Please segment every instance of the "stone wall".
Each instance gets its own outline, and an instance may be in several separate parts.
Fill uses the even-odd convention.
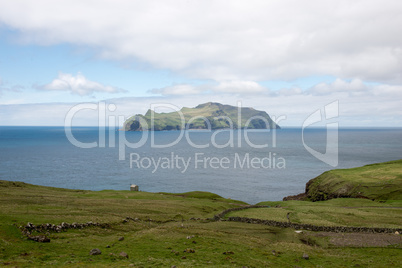
[[[214,216],[213,220],[223,220],[239,222],[255,224],[261,224],[275,227],[286,228],[292,228],[298,230],[322,231],[327,232],[338,232],[336,233],[345,232],[353,232],[376,233],[389,233],[402,232],[402,228],[384,228],[362,227],[340,226],[322,226],[307,224],[302,224],[287,222],[282,222],[270,220],[266,220],[258,219],[243,217],[229,217],[225,220],[224,217],[227,213],[251,208],[267,208],[270,206],[249,206],[245,207],[228,209]]]

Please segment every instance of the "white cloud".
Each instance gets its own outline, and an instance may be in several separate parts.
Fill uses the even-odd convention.
[[[369,96],[376,100],[376,97],[380,95],[388,97],[390,101],[391,100],[396,97],[402,97],[402,85],[376,84],[368,84],[359,79],[354,79],[349,82],[338,78],[334,82],[330,83],[321,83],[314,86],[305,92],[303,94],[320,95],[333,95],[339,93],[347,93],[348,96],[363,96],[361,95]]]
[[[349,82],[346,81],[338,78],[334,82],[330,83],[321,83],[314,86],[310,89],[309,88],[308,92],[315,95],[323,95],[330,94],[334,92],[346,92],[350,93],[363,92],[370,89],[370,87],[363,83],[363,81],[359,79],[354,79]]]
[[[186,84],[176,84],[178,85],[174,85],[158,89],[153,89],[149,91],[151,93],[165,95],[191,95],[198,94],[202,92],[201,88],[192,85]]]
[[[182,84],[174,85],[158,89],[149,90],[150,93],[161,95],[166,97],[185,96],[189,95],[198,98],[198,96],[203,95],[208,98],[212,98],[216,95],[220,95],[224,94],[242,98],[254,98],[252,97],[262,98],[269,97],[279,99],[283,97],[320,96],[326,96],[339,98],[340,96],[345,97],[357,97],[362,96],[371,97],[374,101],[379,96],[383,96],[387,98],[382,101],[394,101],[396,97],[401,99],[402,106],[402,86],[398,85],[378,84],[366,83],[359,79],[353,79],[349,81],[338,78],[330,83],[319,83],[304,91],[299,87],[295,86],[287,88],[282,88],[278,90],[271,90],[263,86],[256,82],[250,81],[226,81],[214,84],[202,84],[195,86],[187,84]]]
[[[399,97],[400,100],[402,100],[402,86],[400,85],[378,85],[374,87],[373,86],[372,92],[375,96],[379,96],[385,95]]]
[[[125,90],[114,87],[102,85],[100,83],[88,80],[85,76],[79,73],[75,76],[70,74],[60,73],[58,77],[48,84],[41,86],[36,86],[37,89],[52,91],[68,91],[72,93],[72,94],[76,94],[82,96],[91,95],[95,92],[114,93],[125,92]]]
[[[402,83],[402,36],[398,26],[402,25],[402,2],[398,0],[363,0],[353,1],[345,0],[333,1],[311,0],[262,0],[240,1],[208,0],[204,1],[166,0],[133,1],[129,0],[108,1],[79,1],[27,0],[3,1],[0,11],[0,22],[17,31],[22,42],[47,45],[65,43],[88,46],[99,52],[99,56],[118,60],[132,59],[157,68],[167,69],[193,78],[220,81],[238,80],[249,81],[264,81],[274,79],[292,79],[305,76],[320,75],[329,75],[342,78],[391,83]]]
[[[226,81],[219,83],[215,88],[214,86],[214,90],[219,92],[236,93],[244,93],[248,94],[257,93],[262,93],[267,91],[268,90],[256,82],[252,81],[240,81],[236,80],[234,81]]]
[[[301,89],[297,87],[292,87],[290,88],[283,88],[273,93],[274,97],[276,95],[287,96],[298,95],[303,93],[302,89]]]
[[[253,81],[247,81],[234,80],[230,81],[223,81],[218,83],[210,84],[203,84],[194,86],[189,84],[180,84],[166,87],[158,89],[153,89],[149,91],[150,93],[159,94],[167,96],[176,95],[185,95],[208,94],[224,93],[239,94],[249,94],[268,93],[269,90],[258,83]]]

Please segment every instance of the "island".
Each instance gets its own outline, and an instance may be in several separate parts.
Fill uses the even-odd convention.
[[[208,129],[212,130],[229,128],[234,129],[278,129],[280,128],[265,111],[261,111],[246,107],[239,107],[212,102],[208,102],[192,108],[183,107],[180,111],[176,111],[168,113],[158,113],[149,109],[145,115],[138,114],[131,117],[125,121],[123,128],[126,131],[147,131],[151,130],[156,131],[171,130],[194,129]]]

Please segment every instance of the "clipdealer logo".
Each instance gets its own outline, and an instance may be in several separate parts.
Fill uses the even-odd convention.
[[[187,171],[190,166],[195,169],[272,169],[282,169],[286,168],[286,160],[282,157],[277,157],[275,153],[269,152],[267,156],[263,157],[254,157],[249,153],[241,154],[235,153],[231,156],[220,157],[212,156],[208,156],[203,153],[194,153],[194,156],[189,156],[183,157],[173,152],[172,151],[169,157],[162,157],[144,156],[137,153],[130,153],[130,168],[150,170],[153,174],[159,170],[169,170],[176,169],[183,173]]]
[[[302,131],[302,141],[304,146],[306,150],[316,158],[321,161],[333,167],[337,167],[338,165],[339,146],[338,141],[338,131],[339,125],[337,121],[333,122],[328,122],[330,120],[335,121],[333,120],[339,117],[339,101],[335,101],[324,106],[323,109],[319,109],[314,112],[303,122]],[[326,149],[325,153],[322,153],[313,149],[306,144],[304,138],[304,134],[305,128],[309,126],[319,122],[327,122],[326,124],[327,139],[326,142]]]
[[[259,116],[248,118],[245,128],[240,130],[235,129],[231,118],[222,116],[214,118],[227,120],[231,128],[212,130],[210,122],[206,117],[198,116],[189,119],[186,124],[184,116],[179,107],[168,103],[155,103],[150,105],[150,109],[154,111],[158,108],[175,111],[181,118],[181,128],[176,139],[168,143],[157,143],[155,136],[153,112],[151,115],[150,128],[145,120],[140,121],[146,128],[152,131],[142,131],[140,139],[133,143],[127,140],[125,131],[115,131],[115,125],[123,126],[127,118],[122,115],[109,115],[117,109],[115,104],[97,103],[83,103],[73,106],[65,116],[65,133],[70,143],[79,148],[101,148],[118,146],[119,160],[126,160],[128,148],[137,149],[148,143],[153,148],[172,148],[182,140],[185,139],[189,145],[195,149],[200,149],[213,147],[220,149],[231,147],[240,148],[245,145],[252,149],[273,148],[277,146],[277,129],[266,129],[271,133],[272,141],[259,144],[252,143],[248,133],[258,131],[247,127],[253,119],[263,120],[267,126],[269,123],[266,118]],[[286,167],[285,159],[272,152],[268,152],[265,157],[255,157],[248,152],[243,154],[237,153],[231,158],[227,157],[207,156],[197,152],[191,157],[184,157],[171,152],[171,157],[154,157],[133,153],[129,154],[130,168],[149,169],[153,173],[160,169],[178,169],[182,172],[186,172],[189,167],[200,168],[220,168],[224,169],[231,168],[274,168],[281,169]],[[333,122],[339,115],[339,101],[334,101],[315,111],[304,120],[302,127],[302,143],[306,150],[317,159],[333,167],[338,166],[338,122]],[[82,142],[75,138],[72,131],[72,120],[80,111],[89,109],[98,112],[98,125],[103,127],[99,127],[99,134],[98,141]],[[305,129],[314,124],[333,120],[326,124],[327,137],[325,153],[319,152],[308,146],[305,140]],[[211,132],[210,139],[206,144],[195,143],[189,134],[195,130],[185,128],[196,119],[203,119],[209,128],[195,131],[200,132]],[[230,136],[225,144],[218,143],[217,136],[224,131]],[[241,102],[238,102],[238,112],[236,125],[241,125],[242,120],[241,107]],[[272,120],[277,124],[288,117],[282,115],[278,117],[271,116]],[[116,144],[116,133],[118,133],[117,138],[118,144]],[[108,136],[108,142],[105,141]]]

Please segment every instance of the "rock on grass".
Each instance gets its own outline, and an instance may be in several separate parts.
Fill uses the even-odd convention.
[[[89,254],[92,255],[100,255],[101,253],[100,249],[96,248],[95,248],[91,250]]]

